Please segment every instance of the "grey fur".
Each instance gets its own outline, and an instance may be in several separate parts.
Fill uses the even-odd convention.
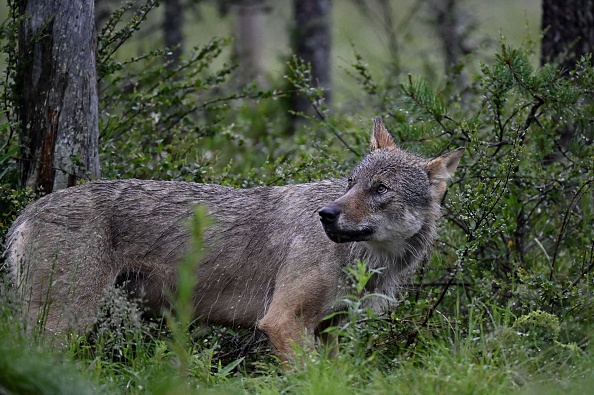
[[[188,225],[195,205],[204,205],[215,224],[207,229],[204,238],[205,252],[196,272],[195,316],[203,322],[241,327],[257,327],[264,332],[281,355],[291,354],[290,341],[302,342],[301,336],[311,337],[323,317],[337,308],[336,302],[346,293],[344,267],[359,259],[366,259],[370,268],[384,270],[369,283],[368,291],[393,296],[404,276],[416,267],[429,253],[436,235],[436,224],[440,214],[443,174],[452,175],[462,151],[430,161],[385,144],[392,139],[382,134],[382,140],[353,171],[349,180],[341,179],[294,185],[237,189],[214,185],[178,182],[129,180],[92,182],[53,193],[30,205],[18,218],[9,232],[7,242],[8,263],[30,322],[36,323],[44,306],[48,306],[46,328],[49,333],[62,333],[71,330],[82,333],[95,322],[104,292],[124,276],[132,290],[143,294],[147,305],[155,311],[169,308],[167,297],[175,292],[177,264],[188,250],[190,235]],[[333,221],[320,225],[318,209],[340,212]],[[369,305],[379,311],[385,307],[384,298],[370,299]],[[377,197],[373,192],[380,181],[390,190]],[[325,236],[325,231],[336,241],[354,237],[357,241],[335,243]],[[436,170],[442,162],[449,167],[446,172]]]

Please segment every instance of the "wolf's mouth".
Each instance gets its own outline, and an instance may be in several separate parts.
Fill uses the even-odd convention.
[[[352,231],[348,231],[344,230],[334,229],[328,226],[324,225],[324,229],[329,239],[337,243],[353,242],[360,241],[367,241],[374,232],[372,228],[363,228],[359,230]]]

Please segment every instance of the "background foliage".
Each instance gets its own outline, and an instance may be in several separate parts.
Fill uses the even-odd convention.
[[[358,297],[350,298],[348,320],[337,331],[342,341],[338,358],[329,360],[323,351],[300,354],[294,366],[282,372],[262,340],[250,333],[188,325],[184,317],[148,324],[136,322],[133,307],[118,299],[107,316],[122,323],[99,328],[94,339],[71,339],[67,350],[49,351],[47,345],[23,346],[31,340],[23,333],[4,287],[0,307],[0,393],[78,392],[181,393],[215,392],[304,393],[441,393],[580,392],[594,384],[591,341],[594,312],[594,215],[593,211],[594,155],[592,142],[594,68],[587,57],[567,77],[551,66],[533,67],[531,45],[511,46],[504,39],[465,84],[454,83],[466,64],[442,79],[401,74],[378,77],[354,46],[353,62],[345,70],[359,90],[352,106],[356,113],[333,111],[326,107],[320,90],[312,86],[307,65],[288,58],[283,79],[267,90],[252,86],[238,88],[233,84],[234,68],[219,59],[230,41],[219,37],[195,49],[174,68],[164,66],[165,52],[154,51],[122,61],[116,51],[138,29],[154,4],[148,2],[145,8],[133,9],[126,5],[108,21],[98,38],[101,161],[105,178],[140,178],[213,182],[240,187],[308,181],[344,175],[366,152],[372,115],[381,115],[403,148],[433,157],[463,145],[467,150],[444,202],[444,217],[434,255],[405,289],[400,303],[384,317],[361,309]],[[3,123],[0,129],[0,232],[5,233],[18,211],[34,198],[30,191],[16,189],[13,93],[10,66],[5,69]],[[288,134],[288,92],[296,89],[310,99],[317,111],[294,135]],[[4,52],[13,57],[15,48],[14,23],[3,24]],[[566,127],[574,130],[576,138],[567,146],[560,145],[557,138]],[[355,285],[365,281],[364,270],[352,274]],[[199,234],[204,218],[198,214],[195,234]]]

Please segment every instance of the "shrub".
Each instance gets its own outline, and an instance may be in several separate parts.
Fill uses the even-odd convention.
[[[568,342],[584,342],[594,313],[592,295],[594,258],[594,236],[592,207],[594,174],[591,123],[593,114],[591,86],[594,74],[589,58],[582,60],[568,78],[551,65],[535,69],[530,63],[527,50],[502,45],[492,64],[485,65],[470,87],[455,92],[450,84],[440,91],[419,79],[409,77],[393,89],[374,81],[360,62],[355,65],[356,75],[373,103],[389,118],[385,121],[404,147],[437,156],[461,145],[467,148],[445,202],[445,216],[436,253],[419,275],[395,316],[404,322],[424,310],[424,318],[413,320],[418,326],[431,327],[429,318],[437,311],[452,318],[457,310],[467,311],[487,305],[501,306],[514,315],[525,315],[540,310],[559,318],[562,329],[560,337]],[[574,137],[569,144],[559,139],[568,129]],[[416,336],[417,329],[409,328],[408,335]]]

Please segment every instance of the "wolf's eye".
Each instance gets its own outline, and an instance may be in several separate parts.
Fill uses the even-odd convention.
[[[376,188],[376,192],[379,194],[383,194],[387,192],[388,191],[388,187],[387,186],[383,184],[379,184]]]

